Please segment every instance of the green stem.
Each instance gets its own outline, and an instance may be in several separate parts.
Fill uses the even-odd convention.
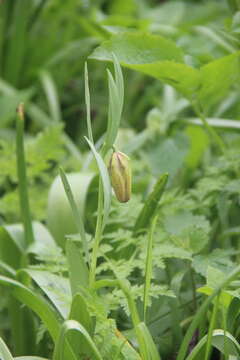
[[[215,302],[211,318],[208,334],[207,339],[206,349],[205,354],[205,360],[209,360],[210,355],[212,346],[211,344],[212,340],[212,336],[215,325],[216,319],[219,303],[219,299],[220,295],[218,295]]]
[[[177,298],[173,299],[170,298],[168,302],[169,302],[169,306],[170,310],[172,327],[173,333],[173,337],[174,341],[172,341],[172,346],[175,351],[178,348],[182,341],[183,336],[182,331],[180,324],[180,313],[178,305],[179,305],[178,300]],[[170,265],[168,259],[166,259],[165,266],[166,275],[168,284],[171,289],[171,272]]]
[[[100,241],[102,236],[103,224],[103,205],[104,207],[103,200],[103,189],[101,179],[99,179],[99,185],[98,200],[97,221],[94,240],[92,254],[91,262],[89,279],[90,287],[94,287],[96,269],[98,253]]]
[[[19,188],[19,193],[20,205],[25,236],[26,246],[27,246],[34,242],[34,237],[31,218],[28,191],[27,184],[26,165],[24,149],[24,113],[23,104],[20,104],[17,110],[17,115],[18,113],[16,125],[17,128],[16,143],[17,171],[18,176]]]
[[[195,282],[193,269],[191,265],[191,262],[189,265],[190,276],[192,288],[193,299],[193,303],[195,312],[197,311],[197,305],[196,290],[196,286]]]
[[[147,253],[145,267],[145,275],[144,294],[143,308],[144,310],[144,322],[146,323],[147,310],[149,298],[149,293],[151,285],[152,273],[152,266],[153,268],[152,259],[153,240],[153,236],[155,229],[156,225],[158,216],[155,216],[155,217],[152,222],[148,236]]]
[[[226,146],[222,139],[214,129],[209,125],[207,121],[204,113],[200,110],[199,110],[197,106],[193,106],[196,113],[202,122],[206,130],[210,135],[222,153],[224,153],[226,149]]]

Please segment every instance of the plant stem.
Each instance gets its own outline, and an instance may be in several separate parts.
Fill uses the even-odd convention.
[[[24,148],[24,142],[23,138],[24,134],[24,112],[23,103],[18,106],[17,112],[18,116],[17,117],[16,128],[17,126],[16,145],[17,169],[18,178],[19,184],[19,195],[22,218],[24,229],[26,246],[30,245],[34,241],[34,237],[31,218],[28,192],[27,183],[26,166]]]
[[[158,216],[155,216],[155,217],[152,222],[149,232],[148,236],[147,253],[145,267],[145,275],[144,294],[144,299],[143,303],[144,315],[143,313],[144,319],[145,324],[146,322],[147,311],[149,296],[149,292],[151,284],[152,272],[152,265],[153,267],[152,260],[153,238],[153,236],[155,229],[157,221]]]
[[[95,277],[96,267],[97,263],[98,251],[103,229],[103,191],[102,182],[100,178],[99,180],[98,203],[97,216],[97,221],[94,240],[92,253],[90,271],[89,279],[90,287],[94,287]]]
[[[215,301],[215,302],[211,318],[208,334],[206,348],[205,354],[205,358],[203,359],[207,360],[209,359],[211,351],[211,344],[213,331],[215,326],[217,311],[218,311],[219,299],[220,295],[218,295]]]
[[[174,341],[172,341],[172,346],[175,351],[181,343],[183,337],[182,330],[180,324],[180,313],[178,305],[178,298],[172,299],[170,297],[169,301],[169,305],[171,317],[171,321],[173,336]],[[170,266],[168,259],[166,259],[165,265],[165,269],[168,283],[170,288],[171,288],[171,270],[169,264]]]
[[[226,146],[222,139],[218,134],[208,123],[206,119],[205,115],[197,106],[193,106],[196,113],[202,122],[206,130],[210,135],[222,153],[224,153],[226,149]]]
[[[195,313],[197,310],[197,305],[196,290],[196,286],[194,276],[194,274],[191,264],[189,264],[190,277],[191,281],[192,289],[193,298],[193,302]]]

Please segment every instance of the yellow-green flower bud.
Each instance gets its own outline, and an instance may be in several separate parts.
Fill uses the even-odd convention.
[[[130,160],[128,156],[121,152],[118,151],[113,153],[110,160],[109,169],[110,176],[113,189],[117,198],[120,202],[126,202],[130,199],[131,193],[131,171]]]

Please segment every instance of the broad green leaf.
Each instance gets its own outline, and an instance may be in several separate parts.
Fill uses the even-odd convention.
[[[200,103],[204,108],[208,108],[213,105],[214,105],[226,95],[231,87],[238,84],[240,77],[240,51],[235,53],[221,58],[217,60],[211,62],[204,66],[200,70],[201,82],[201,86],[198,93],[198,99]]]
[[[48,271],[44,270],[35,270],[29,269],[25,270],[36,283],[49,299],[61,315],[63,319],[66,319],[69,313],[71,301],[71,296],[70,287],[68,279],[58,275],[53,274]]]
[[[89,256],[88,245],[85,232],[83,215],[77,205],[75,200],[74,199],[73,193],[71,187],[69,183],[66,175],[62,168],[60,167],[59,169],[60,175],[64,188],[66,194],[70,205],[71,206],[72,214],[74,219],[75,225],[78,230],[81,241],[81,243],[85,252],[86,257],[88,262],[89,262]]]
[[[158,142],[156,146],[150,147],[148,151],[145,152],[146,159],[149,164],[152,173],[157,177],[161,174],[166,172],[169,173],[169,182],[174,181],[183,167],[187,155],[189,150],[189,140],[185,134],[178,134],[173,137],[168,137]]]
[[[77,321],[84,326],[84,328],[88,331],[90,335],[93,333],[93,322],[90,316],[89,310],[88,309],[87,304],[83,296],[79,293],[77,293],[73,298],[73,299],[69,316],[69,320],[75,320]]]
[[[239,315],[240,307],[240,299],[238,298],[233,298],[227,310],[227,330],[231,332],[231,331],[235,331],[234,330],[235,321],[237,321]]]
[[[187,96],[191,98],[194,92],[197,88],[199,84],[199,71],[183,63],[183,51],[175,45],[172,41],[158,35],[137,32],[135,33],[126,33],[115,35],[111,39],[104,42],[99,47],[95,49],[91,57],[92,58],[100,60],[112,60],[112,53],[114,53],[118,59],[121,65],[141,72],[147,75],[152,76],[173,86]]]
[[[200,216],[194,215],[188,211],[178,211],[172,215],[168,215],[165,220],[164,223],[165,230],[168,232],[171,237],[172,242],[177,246],[182,248],[188,251],[193,253],[197,253],[205,247],[209,239],[209,235],[210,227],[209,223],[204,216]]]
[[[146,323],[140,322],[136,327],[136,331],[138,338],[140,349],[140,350],[143,360],[159,360],[161,359],[155,344],[154,343],[151,335],[148,329],[145,324]]]
[[[2,226],[0,228],[0,259],[5,263],[14,269],[18,269],[20,266],[21,260],[21,256],[22,256],[24,252],[23,235],[23,230],[22,225],[18,224],[20,225],[11,225],[6,227]],[[14,232],[15,236],[12,236],[12,232]]]
[[[190,140],[190,147],[185,161],[186,161],[187,166],[193,169],[197,168],[209,144],[209,138],[205,131],[200,127],[192,126],[188,126],[186,129],[186,133]]]
[[[77,242],[75,242],[71,239],[68,239],[66,243],[66,252],[68,264],[68,268],[71,288],[72,296],[76,295],[81,289],[81,287],[87,287],[89,283],[88,275],[88,269],[78,246]]]
[[[39,255],[43,253],[43,254],[51,248],[56,246],[54,241],[51,235],[48,231],[44,225],[38,222],[33,222],[34,243],[33,243],[25,250],[23,224],[13,224],[0,227],[0,259],[13,268],[17,270],[20,266],[21,258],[24,255],[25,251]]]
[[[58,320],[57,314],[50,306],[43,297],[35,294],[35,293],[19,282],[11,279],[4,276],[0,276],[0,284],[8,287],[11,291],[12,295],[18,299],[21,302],[26,305],[36,313],[44,323],[53,339],[56,340],[58,333],[60,329],[59,318]]]
[[[8,348],[2,339],[0,337],[0,358],[3,360],[14,360]]]
[[[34,243],[29,246],[27,250],[28,252],[36,255],[39,256],[39,255],[48,253],[54,248],[57,246],[52,236],[46,227],[42,223],[38,222],[33,222],[34,242]]]
[[[92,351],[92,359],[97,360],[103,360],[103,359],[100,353],[88,332],[87,331],[81,324],[74,320],[68,320],[63,323],[63,324],[60,331],[57,342],[55,347],[53,356],[53,360],[63,360],[65,359],[64,354],[65,342],[68,333],[74,331],[78,333],[79,337],[83,337],[87,342]],[[77,360],[77,356],[76,359]]]
[[[218,329],[213,331],[211,342],[213,346],[219,350],[220,352],[228,357],[231,356],[235,356],[239,359],[240,353],[240,346],[237,340],[228,332],[224,332],[224,330]],[[207,335],[205,335],[198,343],[194,348],[186,360],[202,360],[204,357],[207,339]]]
[[[93,333],[94,329],[93,326],[93,322],[90,316],[86,301],[85,301],[83,296],[79,293],[75,295],[73,299],[69,316],[69,320],[74,320],[79,322],[88,332],[91,337],[93,337]],[[92,350],[85,338],[83,336],[79,336],[79,334],[73,332],[69,335],[71,340],[70,341],[71,344],[76,353],[76,351],[80,348],[81,349],[81,353],[83,353],[87,355],[91,358],[92,354]]]
[[[168,60],[183,63],[183,53],[181,49],[176,46],[174,42],[158,35],[154,35],[146,33],[136,32],[128,33],[124,33],[115,35],[109,40],[103,42],[100,47],[96,48],[90,58],[96,58],[100,60],[112,60],[112,54],[113,52],[121,63],[130,64],[149,64],[158,61],[163,61]]]
[[[217,268],[225,272],[230,268],[233,266],[233,262],[231,261],[230,256],[234,254],[233,250],[231,249],[214,249],[211,253],[202,254],[194,256],[193,261],[193,267],[195,271],[205,277],[207,272],[208,266],[213,266],[211,267]]]
[[[75,224],[73,216],[60,176],[57,176],[54,181],[50,189],[48,199],[47,220],[47,224],[49,229],[53,235],[57,243],[64,249],[65,247],[65,236],[71,234],[75,234],[78,230]],[[93,174],[89,172],[84,173],[71,173],[67,174],[67,178],[72,190],[74,199],[81,213],[84,214],[85,212],[86,199],[89,187],[91,182],[93,178]]]
[[[140,213],[137,218],[134,229],[135,234],[136,233],[142,230],[147,230],[148,226],[155,214],[159,204],[159,202],[162,196],[166,186],[168,178],[168,174],[163,174],[158,180],[154,187],[153,191],[150,194],[145,202],[145,203]]]
[[[8,312],[10,320],[11,336],[12,343],[14,344],[12,352],[17,355],[26,353],[27,354],[34,353],[36,346],[36,332],[35,321],[32,310],[25,306],[15,298],[12,296],[10,296],[8,302]]]

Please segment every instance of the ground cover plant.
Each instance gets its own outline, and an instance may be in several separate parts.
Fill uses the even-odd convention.
[[[238,0],[220,1],[100,1],[79,3],[73,0],[61,5],[56,1],[17,0],[13,3],[0,1],[1,51],[0,107],[1,111],[0,246],[0,360],[75,360],[104,359],[181,360],[220,359],[235,360],[240,358],[239,234],[240,192],[239,80],[240,76],[239,29],[240,4]],[[35,45],[47,28],[60,37],[46,38],[37,57]]]

